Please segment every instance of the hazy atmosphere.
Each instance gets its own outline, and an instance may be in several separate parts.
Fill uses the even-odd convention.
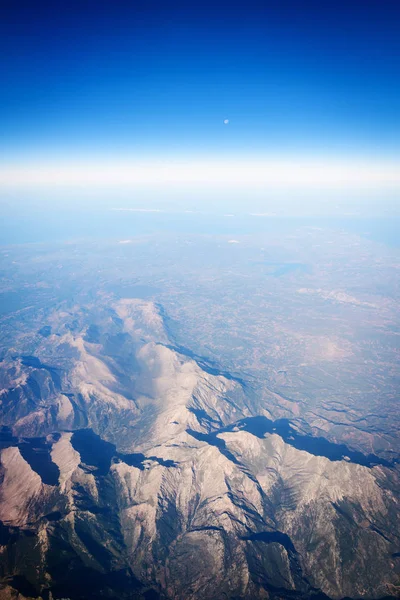
[[[1,101],[0,180],[1,202],[8,215],[12,207],[36,205],[40,211],[53,211],[60,206],[85,207],[174,209],[213,212],[257,212],[302,215],[398,215],[400,114],[399,109],[399,77],[400,45],[398,33],[399,8],[396,2],[323,2],[293,2],[207,3],[119,1],[115,2],[7,2],[1,5]]]

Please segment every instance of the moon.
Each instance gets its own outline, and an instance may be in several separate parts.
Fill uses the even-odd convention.
[[[224,119],[223,123],[225,124],[223,125],[228,125],[229,123],[229,119]]]

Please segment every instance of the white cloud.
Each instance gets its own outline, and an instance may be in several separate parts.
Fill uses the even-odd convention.
[[[41,162],[33,163],[0,165],[0,186],[5,187],[81,186],[88,187],[155,188],[193,186],[200,188],[227,188],[312,189],[344,189],[400,188],[400,161],[366,160],[301,159],[229,160],[191,161],[155,161],[119,160],[115,158],[111,161],[59,162]]]
[[[111,208],[111,210],[118,211],[137,212],[153,213],[166,212],[160,209],[156,209],[138,208]]]
[[[259,217],[270,217],[277,216],[277,213],[275,212],[265,212],[261,213],[249,213],[250,216]]]

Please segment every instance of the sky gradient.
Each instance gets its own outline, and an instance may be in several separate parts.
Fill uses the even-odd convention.
[[[387,180],[376,183],[393,198],[399,180],[393,181],[400,155],[400,7],[399,3],[375,1],[324,2],[291,0],[255,2],[166,2],[140,1],[25,2],[4,0],[0,10],[0,43],[2,92],[0,99],[0,186],[37,185],[26,176],[30,169],[49,173],[47,185],[69,170],[72,185],[81,185],[72,174],[84,164],[101,171],[104,162],[116,173],[122,164],[156,164],[189,162],[193,171],[206,163],[232,165],[224,181],[227,187],[239,165],[277,161],[288,166],[282,173],[282,184],[292,178],[292,188],[299,182],[290,165],[311,162],[328,174],[339,163],[367,176],[364,187],[368,187],[372,171],[390,172]],[[247,184],[254,183],[254,173],[249,166]],[[325,188],[332,183],[328,175]]]

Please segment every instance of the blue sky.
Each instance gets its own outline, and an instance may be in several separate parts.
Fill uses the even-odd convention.
[[[236,160],[261,160],[265,156],[350,160],[393,161],[399,157],[400,110],[400,3],[392,1],[321,1],[299,0],[227,2],[84,1],[77,2],[4,0],[0,7],[0,43],[2,92],[0,99],[0,157],[6,165],[45,164],[57,158],[65,164],[72,160],[94,161],[106,158],[117,163],[126,156],[149,160]]]

